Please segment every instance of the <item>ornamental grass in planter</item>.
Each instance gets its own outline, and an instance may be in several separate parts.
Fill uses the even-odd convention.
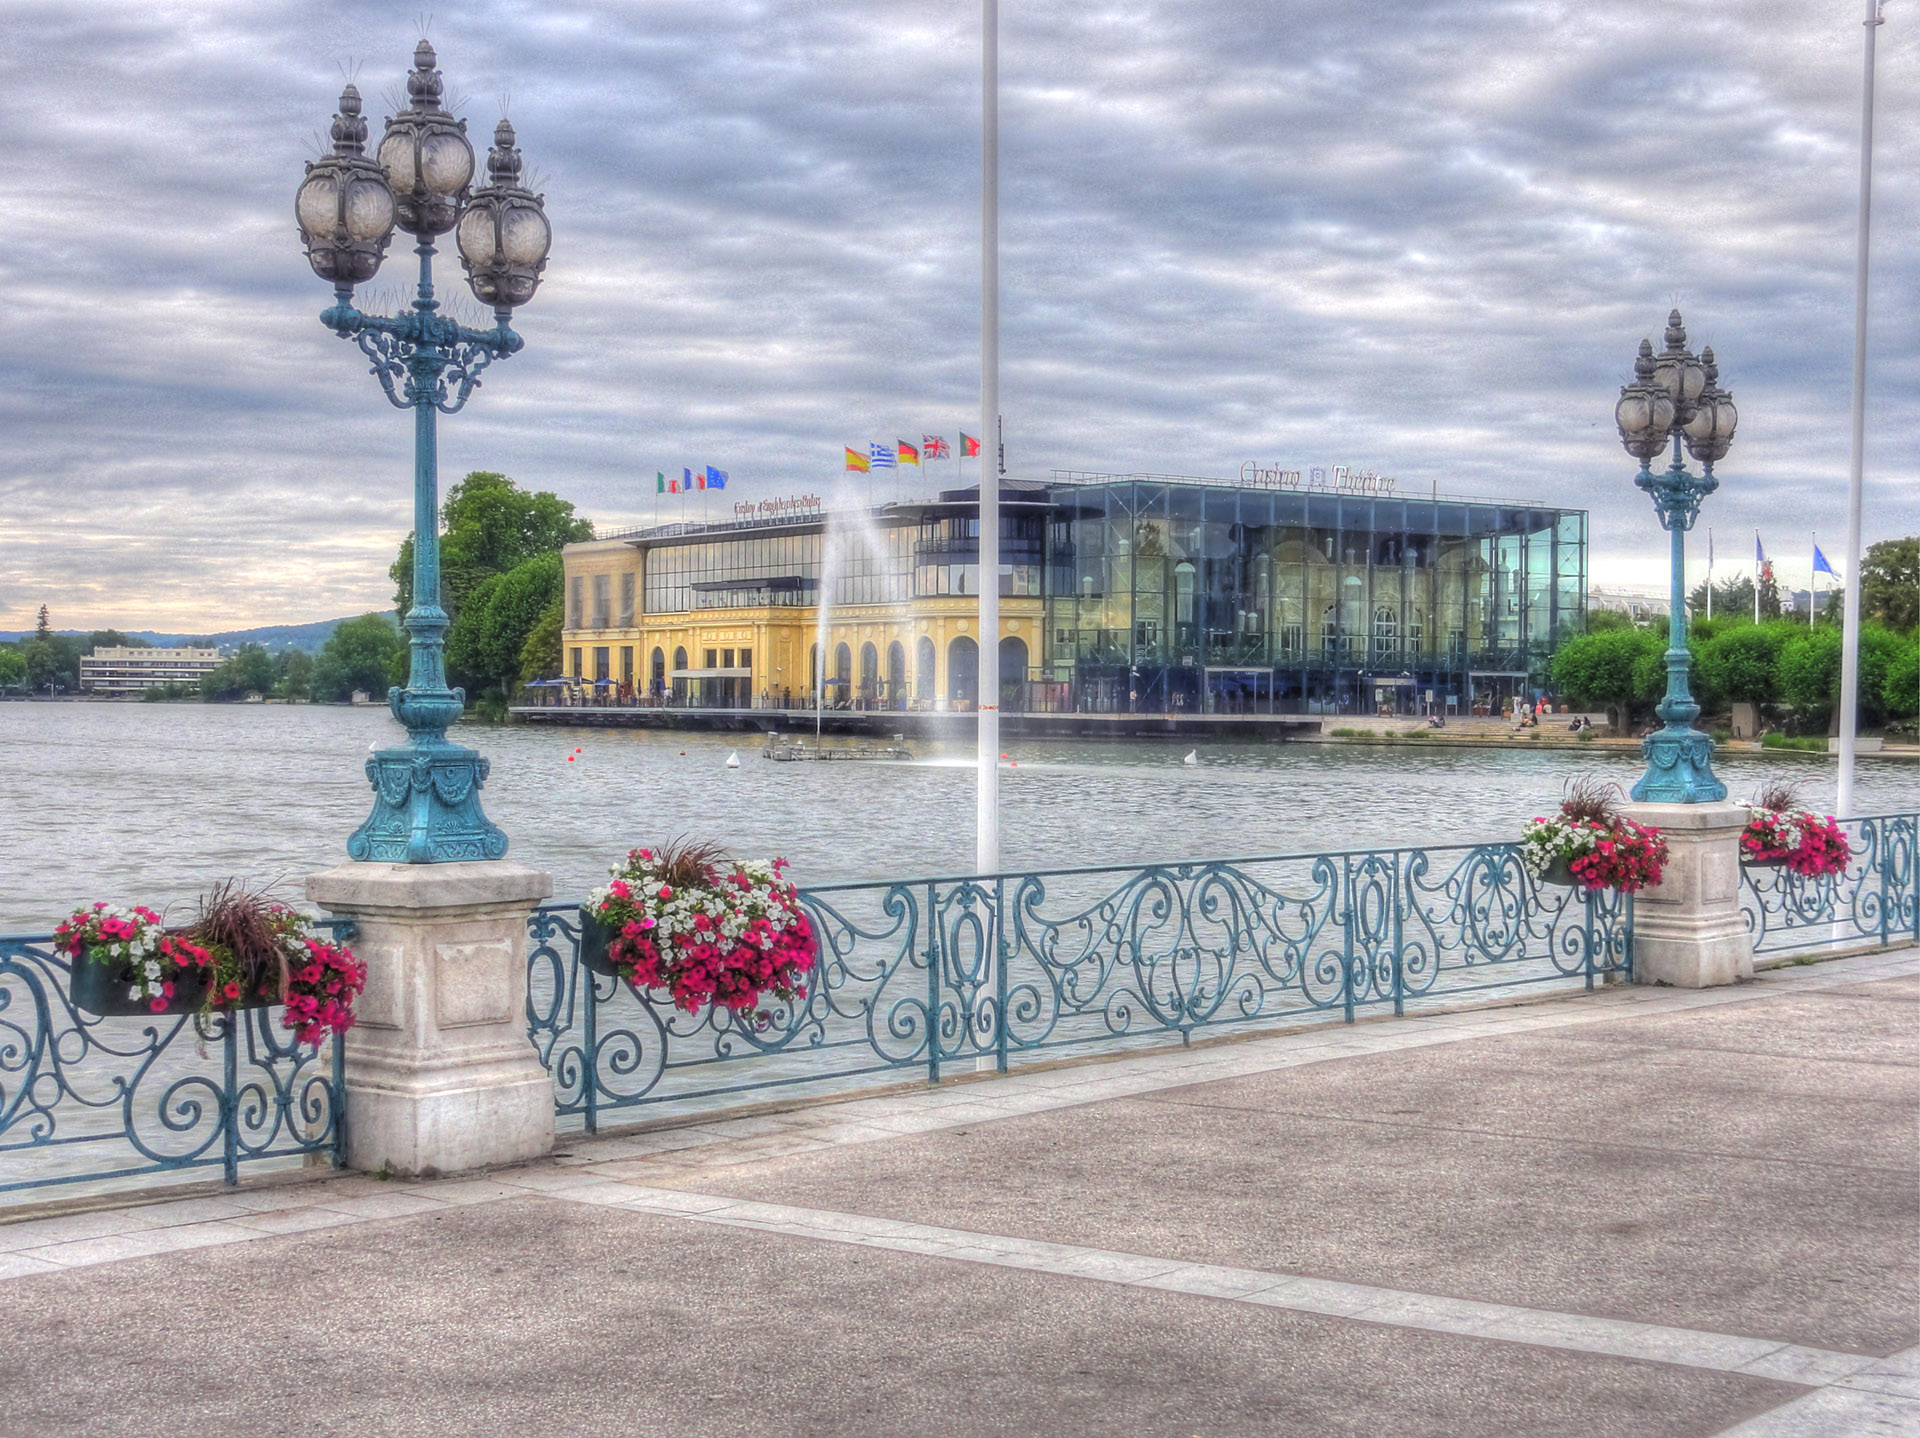
[[[102,1016],[226,1013],[284,1004],[282,1023],[299,1042],[313,1044],[351,1027],[353,1003],[365,987],[366,969],[347,948],[319,937],[306,916],[233,880],[203,895],[193,922],[169,928],[151,907],[114,908],[101,901],[77,911],[55,928],[55,948],[71,957],[72,997],[77,1008]]]
[[[1524,828],[1520,844],[1522,862],[1538,882],[1630,893],[1660,881],[1668,856],[1666,840],[1657,828],[1640,825],[1618,814],[1614,801],[1618,788],[1593,779],[1573,780],[1555,816],[1532,818]]]
[[[1834,815],[1822,816],[1801,808],[1797,787],[1785,781],[1775,781],[1765,786],[1748,805],[1749,821],[1739,840],[1742,863],[1749,867],[1783,867],[1803,877],[1823,878],[1842,873],[1851,856],[1849,841]]]
[[[582,909],[582,960],[592,971],[613,974],[635,987],[665,991],[679,1010],[695,1014],[708,1004],[720,1007],[756,1027],[765,1027],[774,1017],[761,1005],[768,995],[788,1005],[804,998],[819,947],[794,885],[784,877],[786,860],[738,861],[726,859],[717,846],[677,840],[659,849],[633,849]]]

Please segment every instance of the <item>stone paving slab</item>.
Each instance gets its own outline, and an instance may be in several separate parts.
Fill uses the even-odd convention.
[[[1912,1050],[1912,1005],[1894,1000],[1783,996],[1765,1001],[1345,1059],[1101,1103],[687,1177],[703,1191],[1058,1241],[1219,1263],[1882,1354],[1920,1340],[1920,1141],[1915,1138],[1916,1070],[1893,1059]],[[1819,1037],[1820,1059],[1730,1048],[1741,1032],[1764,1040],[1803,1014]],[[1642,1042],[1646,1025],[1660,1026],[1660,1045]],[[1844,1009],[1842,1026],[1813,1021]]]
[[[641,1212],[528,1196],[303,1236],[0,1284],[0,1312],[15,1331],[36,1334],[0,1372],[0,1435],[261,1432],[267,1403],[299,1432],[413,1434],[929,1435],[934,1434],[1402,1435],[1523,1434],[1596,1438],[1707,1434],[1790,1400],[1800,1390],[1779,1381],[1336,1319],[1091,1280],[685,1224]],[[245,1381],[211,1380],[207,1356]]]

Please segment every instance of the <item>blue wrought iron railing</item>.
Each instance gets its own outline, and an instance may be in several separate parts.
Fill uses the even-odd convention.
[[[1920,868],[1916,868],[1920,840],[1920,813],[1869,816],[1842,822],[1853,855],[1842,875],[1806,879],[1783,868],[1742,867],[1741,902],[1758,959],[1773,955],[1920,942]]]
[[[206,1016],[97,1017],[76,1008],[71,995],[71,960],[46,936],[0,936],[0,1192],[145,1177],[176,1171],[217,1168],[227,1184],[237,1183],[242,1165],[267,1160],[320,1159],[338,1166],[344,1159],[343,1045],[338,1036],[319,1047],[294,1044],[274,1008]],[[317,921],[343,938],[352,936],[350,920]]]
[[[865,1078],[904,1070],[935,1081],[958,1065],[999,1069],[1064,1054],[1190,1041],[1194,1034],[1425,1005],[1487,990],[1550,983],[1592,985],[1630,970],[1629,900],[1538,884],[1525,872],[1514,844],[1398,849],[822,886],[801,893],[821,941],[821,962],[807,996],[759,1030],[722,1008],[682,1014],[661,998],[582,968],[576,906],[548,905],[530,916],[528,1032],[555,1080],[557,1108],[595,1132],[607,1113],[673,1101],[694,1107],[781,1090],[843,1088]]]

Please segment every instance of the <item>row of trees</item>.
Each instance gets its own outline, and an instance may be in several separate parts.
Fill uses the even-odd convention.
[[[241,699],[254,695],[292,701],[345,702],[356,691],[382,697],[391,684],[404,682],[406,642],[389,613],[373,612],[337,625],[317,656],[291,649],[274,655],[255,643],[243,646],[200,682],[200,696],[213,701]]]

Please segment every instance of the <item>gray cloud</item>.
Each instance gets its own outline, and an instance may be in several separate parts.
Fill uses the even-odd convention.
[[[1662,545],[1609,421],[1635,345],[1679,301],[1741,403],[1742,429],[1707,518],[1732,555],[1759,526],[1793,580],[1811,527],[1838,542],[1844,519],[1860,38],[1856,5],[1753,0],[1675,14],[1624,3],[1054,3],[1006,6],[1003,37],[1004,400],[1012,465],[1231,474],[1243,459],[1359,463],[1444,492],[1536,496],[1592,508],[1598,573],[1645,582],[1662,573]],[[611,524],[651,514],[654,471],[714,462],[747,499],[833,483],[842,444],[977,427],[978,9],[966,0],[499,4],[442,15],[432,30],[451,89],[484,135],[505,92],[558,235],[547,283],[517,321],[529,343],[442,432],[443,480],[482,466],[558,491]],[[379,395],[358,355],[314,321],[329,296],[298,255],[290,196],[352,60],[376,120],[392,106],[415,34],[391,5],[279,3],[14,4],[0,100],[15,163],[0,202],[0,420],[0,627],[20,626],[44,600],[61,622],[203,627],[308,618],[385,603],[387,562],[410,521],[410,429]],[[1916,24],[1897,7],[1882,31],[1868,538],[1918,528],[1915,292]],[[398,304],[412,261],[399,245],[369,293]]]

